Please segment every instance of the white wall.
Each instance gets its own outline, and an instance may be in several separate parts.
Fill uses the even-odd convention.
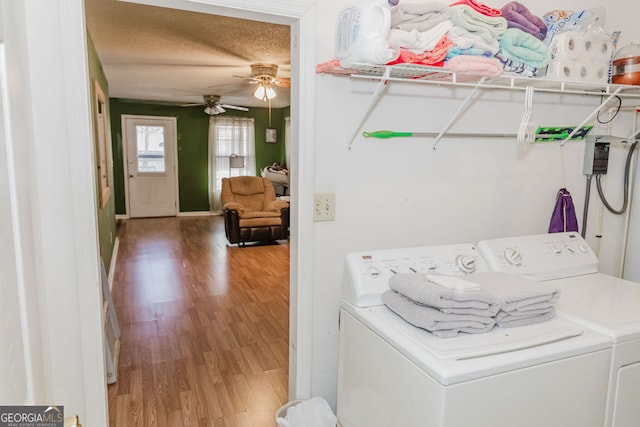
[[[14,388],[15,393],[6,404],[64,405],[67,415],[79,414],[84,425],[105,426],[107,420],[104,354],[101,330],[102,304],[97,236],[93,148],[90,124],[85,31],[82,3],[76,0],[13,2],[9,0],[0,0],[3,17],[3,45],[8,66],[2,71],[7,90],[3,95],[4,132],[7,172],[10,194],[0,198],[10,202],[11,217],[1,219],[12,222],[10,229],[14,241],[0,241],[15,260],[3,261],[3,266],[14,263],[7,285],[15,287],[21,318],[12,320],[21,324],[15,329],[23,333],[23,373],[16,371],[13,381],[25,380],[25,389]],[[8,360],[17,365],[20,353],[14,349]]]
[[[581,221],[586,179],[582,174],[583,142],[570,142],[561,151],[558,144],[524,144],[513,140],[443,139],[435,152],[429,139],[417,138],[381,140],[356,138],[352,151],[347,151],[347,145],[368,105],[376,83],[328,75],[317,75],[316,95],[315,191],[336,193],[336,221],[315,223],[315,254],[313,328],[314,363],[312,390],[335,404],[337,373],[338,317],[344,255],[352,251],[476,241],[487,238],[546,232],[558,189],[566,186],[572,194]],[[468,89],[441,88],[392,82],[360,131],[387,130],[437,132],[446,123],[468,93]],[[524,92],[486,91],[453,127],[451,131],[517,133],[523,110]],[[600,102],[599,97],[535,94],[534,118],[543,126],[576,126],[593,111]],[[317,63],[333,59],[333,33],[336,15],[349,1],[329,0],[318,3],[320,36],[317,45]],[[560,7],[556,1],[544,0],[530,5],[531,11],[539,15]],[[599,6],[601,2],[567,1],[561,4],[566,9]],[[628,2],[609,8],[629,17],[628,10],[639,7]],[[631,19],[617,18],[618,29],[636,31]],[[617,232],[609,238],[614,242],[621,240]],[[606,126],[593,131],[606,134]]]

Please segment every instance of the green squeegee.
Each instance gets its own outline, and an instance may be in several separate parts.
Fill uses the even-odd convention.
[[[541,142],[560,141],[564,140],[576,129],[572,127],[539,127],[536,131],[535,142]],[[400,137],[434,137],[439,134],[431,132],[399,132],[384,130],[369,132],[363,132],[364,138],[371,138],[386,139]],[[493,133],[447,133],[446,135],[452,137],[465,137],[488,138],[516,138],[517,134]],[[583,126],[570,138],[573,140],[583,140],[594,126]]]

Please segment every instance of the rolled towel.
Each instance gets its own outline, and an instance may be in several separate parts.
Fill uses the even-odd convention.
[[[547,27],[543,19],[531,13],[525,6],[518,2],[512,1],[501,8],[502,15],[507,21],[508,28],[517,28],[530,34],[538,39],[543,40],[545,39],[547,32]]]
[[[449,19],[450,13],[448,5],[446,3],[435,1],[430,2],[408,3],[401,2],[392,10],[391,19],[391,28],[409,31],[413,30],[422,31],[426,31],[434,27],[438,24]]]
[[[455,337],[459,332],[472,333],[481,333],[488,332],[495,326],[495,319],[492,317],[468,315],[448,314],[433,308],[417,304],[403,295],[392,290],[387,290],[382,296],[382,301],[388,308],[413,325],[431,332],[435,335],[442,338],[448,338]]]
[[[532,68],[541,68],[546,66],[550,60],[550,53],[548,47],[545,43],[533,36],[521,30],[514,28],[509,28],[501,36],[499,42],[501,55],[516,62],[521,62]]]
[[[444,314],[470,314],[485,317],[492,317],[500,310],[500,303],[498,297],[486,291],[474,289],[460,291],[440,285],[428,279],[426,275],[405,273],[392,276],[389,282],[390,289],[403,295],[419,304],[441,310]]]
[[[471,7],[478,12],[484,15],[489,16],[500,16],[502,13],[501,9],[494,8],[482,3],[475,0],[460,0],[460,1],[450,4],[450,6],[465,4]]]
[[[460,26],[481,37],[483,41],[489,43],[494,40],[499,39],[502,34],[507,30],[507,20],[499,16],[493,17],[484,15],[478,12],[466,4],[461,5],[451,6],[450,11],[451,16],[450,18],[454,25]]]
[[[443,67],[455,72],[462,72],[470,74],[486,76],[500,76],[503,72],[503,68],[501,62],[493,57],[469,55],[457,55],[446,61]]]

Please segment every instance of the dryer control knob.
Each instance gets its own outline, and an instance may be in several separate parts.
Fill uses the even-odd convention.
[[[370,277],[373,278],[377,278],[381,276],[383,274],[382,273],[378,268],[374,267],[370,267],[366,270],[365,274]]]
[[[522,255],[520,251],[516,248],[509,248],[505,249],[504,254],[505,258],[509,264],[514,265],[520,265],[522,262]]]
[[[589,251],[589,247],[585,244],[580,244],[579,247],[580,252],[587,253]]]
[[[476,268],[476,261],[475,257],[468,255],[459,255],[456,259],[456,264],[460,270],[466,273],[471,273],[475,272]]]

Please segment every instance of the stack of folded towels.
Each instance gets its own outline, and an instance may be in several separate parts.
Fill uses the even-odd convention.
[[[415,326],[425,329],[442,338],[455,337],[459,332],[472,333],[489,332],[494,326],[505,327],[515,327],[547,321],[555,317],[555,303],[560,295],[559,289],[551,285],[497,272],[484,272],[467,275],[463,279],[458,277],[432,274],[397,274],[390,279],[390,288],[382,296],[383,303],[401,317]]]
[[[387,64],[410,63],[434,66],[442,66],[453,71],[492,76],[500,75],[505,71],[528,76],[537,76],[539,70],[545,68],[550,59],[548,47],[543,41],[547,32],[547,27],[542,19],[534,15],[522,4],[514,1],[507,4],[500,9],[491,7],[477,0],[459,0],[449,4],[436,0],[401,2],[392,9],[389,41],[391,45],[399,47],[399,56]]]

